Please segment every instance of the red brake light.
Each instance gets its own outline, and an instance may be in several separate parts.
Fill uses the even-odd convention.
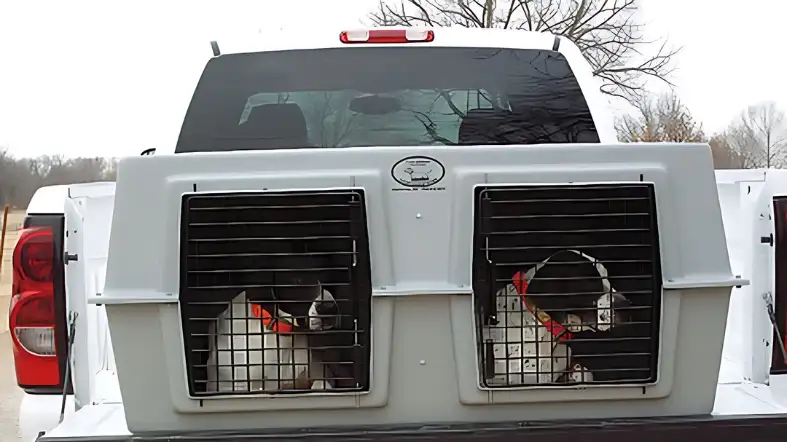
[[[54,300],[52,296],[44,295],[46,296],[30,297],[24,300],[24,306],[20,307],[16,317],[16,326],[42,326],[49,327],[53,325],[55,316],[54,309]]]
[[[54,258],[54,250],[53,235],[50,229],[34,228],[21,230],[19,237],[14,253],[14,268],[21,280],[31,280],[35,282],[51,282]]]
[[[14,358],[18,384],[23,387],[57,386],[61,384],[55,339],[55,315],[53,274],[55,258],[54,236],[50,228],[28,228],[20,231],[19,238],[13,253],[13,289],[9,312],[9,325],[14,345]]]
[[[399,30],[383,29],[374,29],[370,30],[346,31],[340,33],[340,41],[345,44],[360,43],[378,43],[382,44],[403,43],[424,43],[434,41],[434,31],[430,30],[406,29]]]

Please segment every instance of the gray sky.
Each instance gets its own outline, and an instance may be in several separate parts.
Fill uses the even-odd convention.
[[[174,143],[187,104],[202,67],[210,55],[209,41],[241,30],[254,31],[259,28],[357,27],[369,10],[374,9],[377,0],[274,0],[205,2],[197,0],[121,1],[34,1],[0,0],[0,40],[4,49],[0,59],[0,147],[7,146],[15,155],[62,154],[69,156],[112,156],[135,155],[145,149]],[[782,59],[783,21],[787,14],[787,0],[641,0],[650,37],[668,36],[672,43],[683,46],[674,78],[680,96],[710,132],[722,128],[750,103],[769,99],[787,107],[787,77]]]

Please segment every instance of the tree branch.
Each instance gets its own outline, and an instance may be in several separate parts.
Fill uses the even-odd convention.
[[[550,32],[564,37],[574,42],[591,65],[594,75],[602,81],[601,90],[604,94],[623,98],[633,103],[643,98],[644,83],[649,79],[657,79],[671,86],[670,77],[674,69],[673,60],[681,48],[672,48],[663,40],[656,51],[644,50],[655,42],[645,39],[642,31],[646,25],[637,19],[638,3],[634,0],[381,0],[378,9],[368,17],[373,24],[391,26],[409,26],[424,25],[432,27],[453,26],[482,28],[487,27]]]

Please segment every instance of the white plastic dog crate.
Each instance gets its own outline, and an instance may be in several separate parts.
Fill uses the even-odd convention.
[[[419,155],[418,149],[372,148],[256,152],[128,158],[121,161],[111,236],[106,288],[100,301],[107,307],[128,425],[132,432],[415,423],[503,421],[703,414],[712,410],[731,287],[739,283],[731,275],[709,151],[706,145],[579,145],[434,147],[414,165],[431,164],[440,173],[416,185],[395,174],[403,160]],[[284,338],[265,333],[264,309],[291,330],[344,331],[349,338],[341,361],[349,364],[351,382],[335,389],[313,380],[330,380],[321,373],[302,385],[279,382],[309,368],[309,358],[290,332],[290,352],[267,352],[265,342]],[[237,376],[226,388],[209,388],[209,337],[238,328],[223,344],[244,355],[222,376]],[[323,307],[302,300],[297,315],[287,311],[284,297],[267,298],[254,291],[280,285],[318,287]],[[248,257],[278,253],[284,255],[325,253],[336,258],[320,265],[281,261],[276,269],[296,269],[302,275],[287,280],[271,274],[270,260],[260,263]],[[289,245],[281,249],[243,246],[244,239],[266,235]],[[229,301],[245,291],[245,299],[258,304],[230,309]],[[303,237],[327,237],[318,246],[304,245]],[[232,364],[235,355],[214,360],[214,366]],[[285,205],[338,205],[308,210]],[[302,271],[319,269],[316,281]],[[296,361],[284,370],[281,361]]]

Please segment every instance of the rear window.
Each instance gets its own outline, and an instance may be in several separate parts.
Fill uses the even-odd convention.
[[[580,87],[564,57],[552,51],[474,48],[416,47],[354,47],[225,55],[209,60],[196,89],[182,127],[175,153],[184,152],[333,147],[567,143],[599,141],[596,129]]]

